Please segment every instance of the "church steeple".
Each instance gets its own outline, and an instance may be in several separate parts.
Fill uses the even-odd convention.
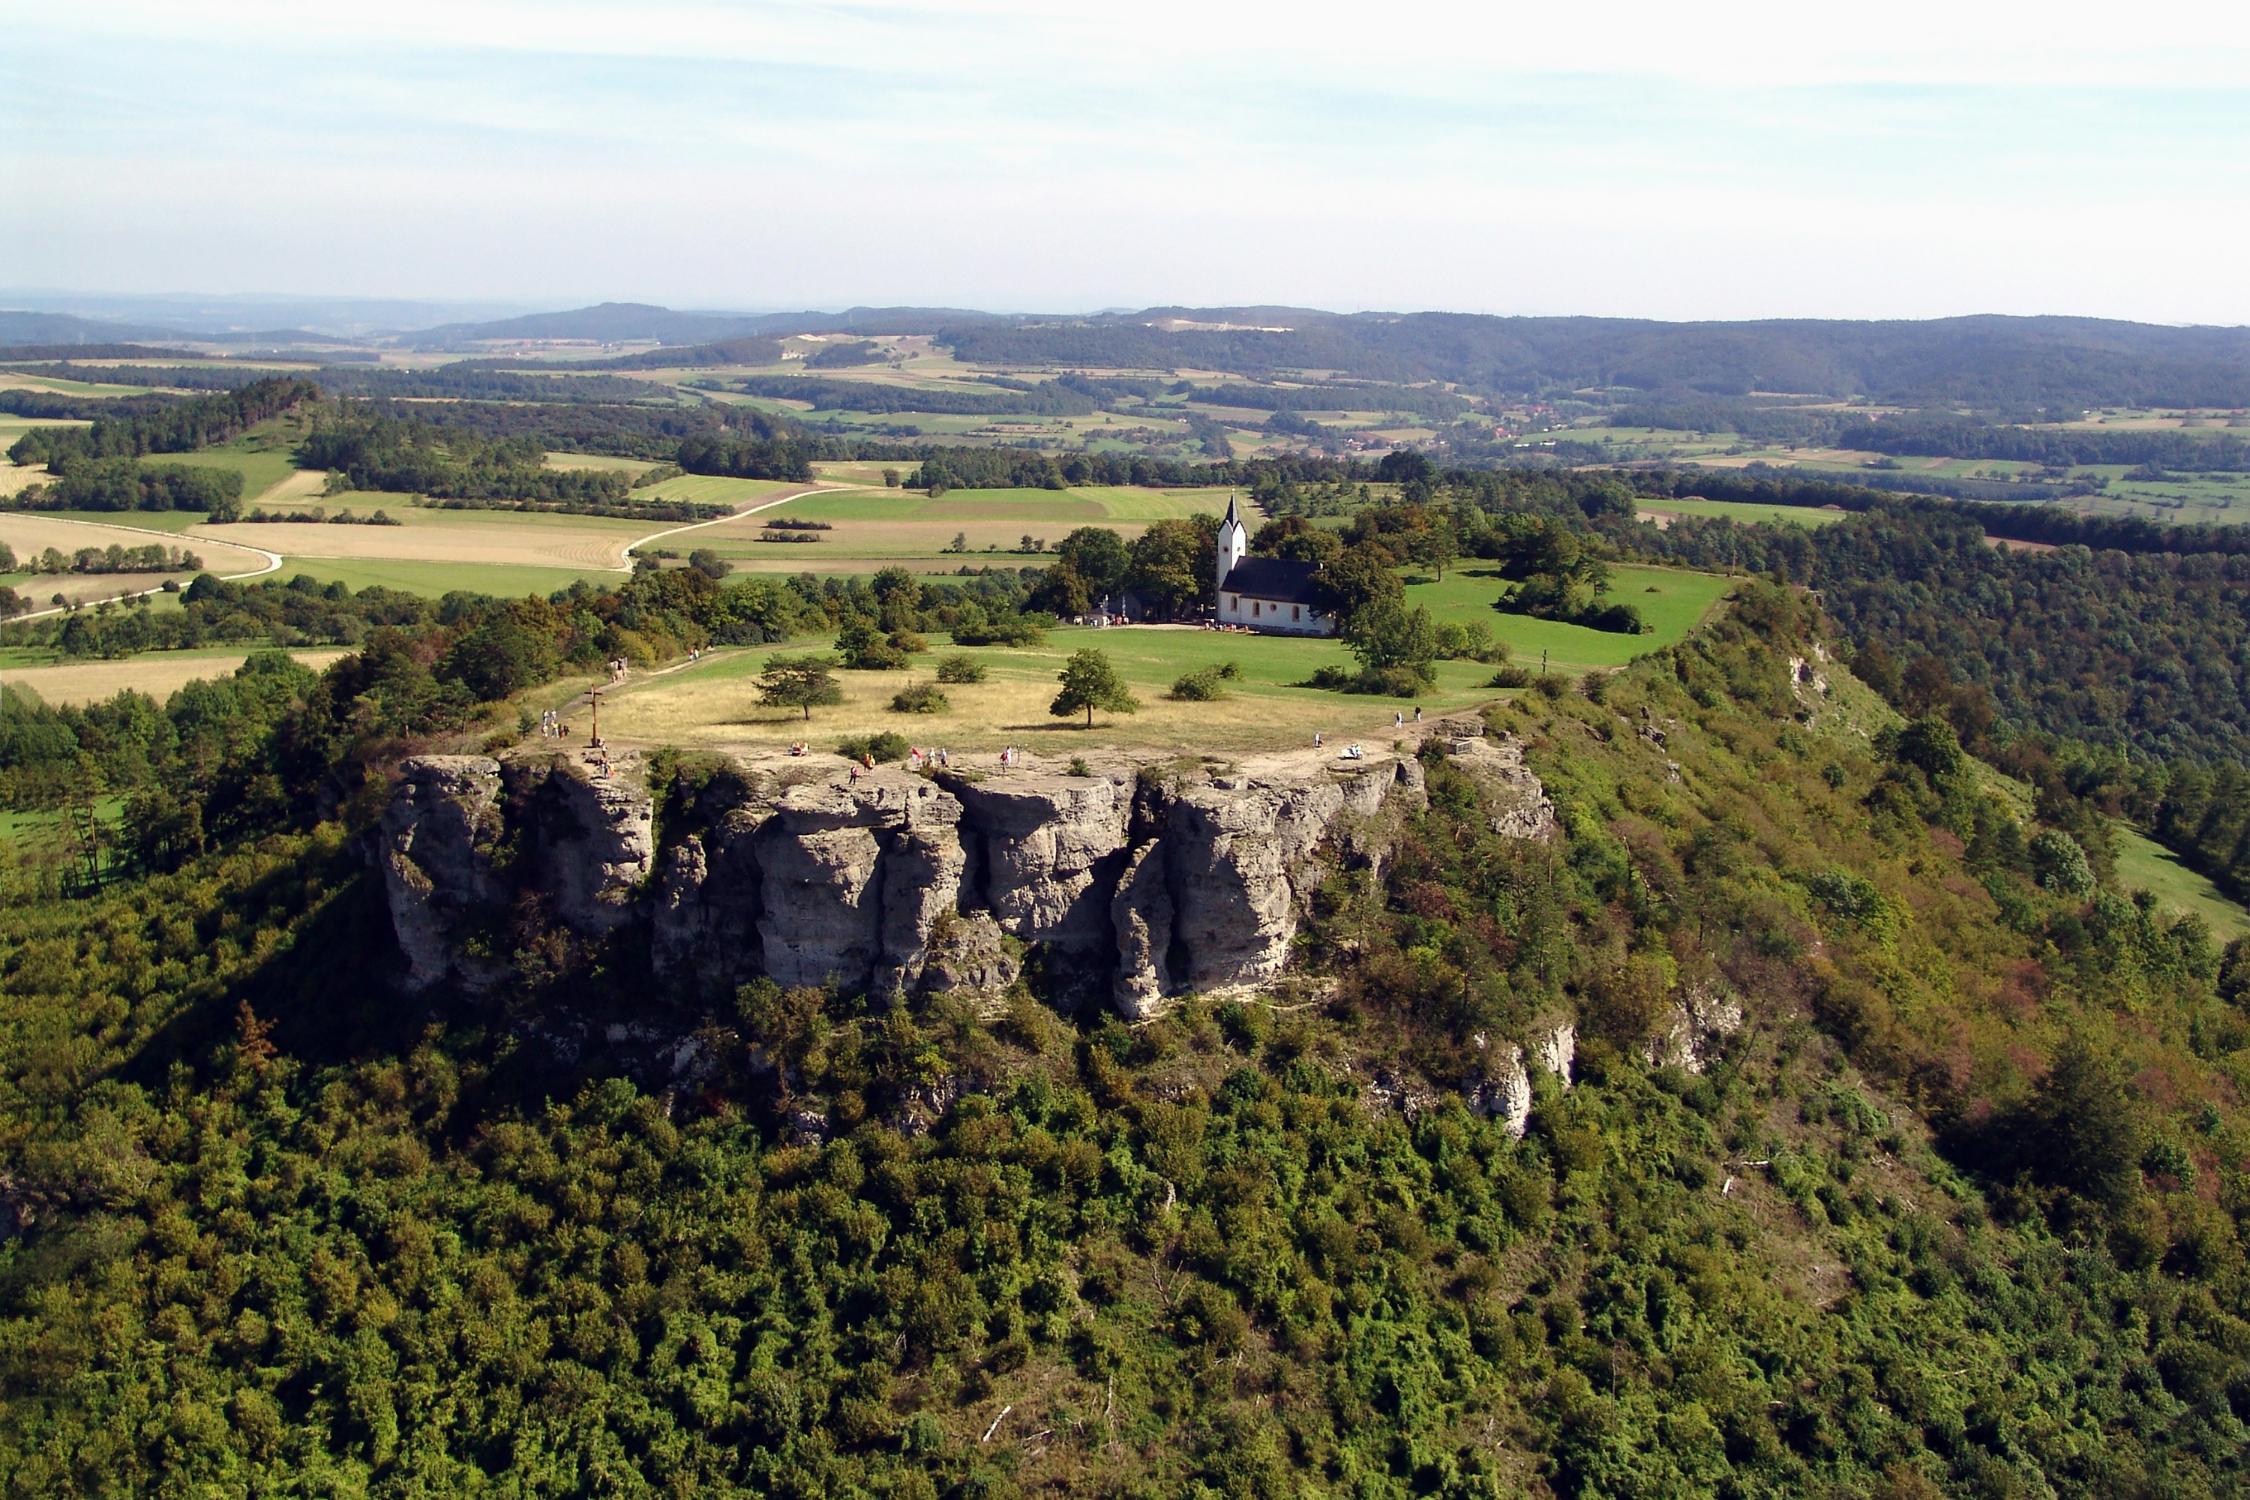
[[[1223,590],[1228,575],[1247,553],[1247,528],[1240,514],[1235,493],[1230,491],[1228,508],[1217,534],[1216,584]]]

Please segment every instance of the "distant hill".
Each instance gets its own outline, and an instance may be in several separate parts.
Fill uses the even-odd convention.
[[[0,311],[0,345],[103,345],[178,338],[180,331],[139,324],[89,319],[62,313],[18,311]]]
[[[403,343],[422,348],[455,348],[488,341],[584,340],[614,342],[653,340],[668,344],[694,344],[723,339],[753,331],[751,318],[739,313],[681,312],[655,305],[634,303],[602,303],[595,306],[479,322],[452,323],[400,336]]]
[[[2110,404],[2250,406],[2250,329],[2161,326],[2091,319],[1980,316],[1924,321],[1795,320],[1683,323],[1594,318],[1519,318],[1441,313],[1340,315],[1285,308],[1158,309],[1096,318],[981,322],[949,328],[940,336],[965,359],[986,362],[1159,369],[1202,368],[1265,376],[1315,368],[1392,381],[1445,380],[1484,392],[1526,395],[1605,387],[1731,395],[1762,391],[1865,397],[1914,405],[2083,406]]]
[[[580,340],[619,342],[652,340],[668,346],[718,344],[744,338],[786,336],[797,333],[932,334],[946,328],[971,327],[1002,320],[992,314],[951,308],[853,308],[840,312],[805,311],[761,314],[679,311],[651,304],[604,303],[589,307],[480,322],[451,323],[399,336],[402,342],[416,348],[449,349],[489,341]],[[736,363],[738,358],[712,358],[687,362]],[[682,362],[669,356],[664,363]]]
[[[28,361],[105,359],[170,360],[199,358],[188,350],[134,343],[110,343],[98,344],[71,342],[50,344],[28,344],[0,343],[0,363],[11,364]]]

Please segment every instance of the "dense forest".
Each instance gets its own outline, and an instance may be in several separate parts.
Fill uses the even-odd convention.
[[[337,488],[393,491],[478,500],[538,501],[622,506],[631,499],[629,479],[623,471],[599,469],[557,470],[544,467],[545,448],[533,438],[484,439],[460,429],[445,430],[419,419],[345,408],[321,410],[295,453],[300,467],[329,470]]]
[[[17,464],[57,464],[79,458],[132,458],[153,453],[181,453],[229,441],[254,425],[319,399],[318,388],[296,378],[265,377],[224,393],[141,407],[121,415],[99,417],[89,428],[45,427],[30,429],[9,448],[8,457]]]
[[[1063,379],[1022,383],[1023,389],[1006,394],[925,387],[906,387],[869,381],[823,379],[816,376],[750,376],[731,382],[730,388],[755,396],[808,401],[817,409],[838,409],[881,413],[914,412],[965,415],[1088,415],[1097,409],[1096,399]]]
[[[1875,416],[1830,408],[1810,409],[1793,403],[1701,401],[1633,404],[1617,408],[1611,419],[1619,426],[1737,434],[1759,443],[1840,448],[1903,456],[1947,456],[1967,459],[2020,461],[2054,467],[2103,464],[2145,465],[2184,472],[2237,471],[2250,468],[2250,440],[2222,427],[2116,430],[2037,427],[1958,415],[1948,411],[1916,411]],[[2045,414],[2027,411],[2027,420]]]
[[[684,571],[554,611],[461,603],[457,618],[384,633],[319,677],[270,657],[156,707],[121,699],[101,720],[118,744],[163,744],[202,795],[146,803],[140,872],[76,901],[21,864],[0,883],[0,1133],[9,1163],[0,1264],[0,1471],[11,1491],[587,1494],[1774,1494],[2219,1496],[2243,1485],[2245,1131],[2236,1088],[2250,1048],[2250,957],[2124,900],[2057,858],[2069,836],[2016,821],[1936,720],[1898,721],[1840,668],[1830,694],[1804,690],[1787,664],[1821,639],[1803,598],[1748,583],[1730,620],[1599,685],[1535,692],[1497,713],[1556,797],[1552,845],[1495,835],[1475,782],[1432,752],[1427,813],[1398,815],[1379,866],[1332,871],[1304,947],[1319,984],[1264,1005],[1191,1004],[1154,1025],[1060,1016],[1024,992],[995,1013],[750,985],[719,1015],[677,1017],[710,1062],[690,1088],[638,1082],[604,1022],[659,1014],[633,954],[523,969],[523,988],[496,1008],[419,1010],[385,988],[388,930],[354,840],[396,741],[495,655],[517,636],[576,652],[581,618],[630,631],[690,622],[712,597]],[[1571,1017],[1580,1031],[1572,1085],[1541,1074],[1523,1139],[1472,1106],[1488,1043]],[[1743,1029],[1679,1053],[1664,1019],[1682,994],[1740,1004]]]
[[[941,339],[968,361],[1147,369],[1208,369],[1265,377],[1319,369],[1395,383],[1442,379],[1485,394],[1531,394],[1614,387],[1740,397],[1754,391],[1818,392],[1914,406],[2077,409],[2103,405],[2250,406],[2250,330],[2177,328],[2072,318],[1967,317],[1917,322],[1658,323],[1632,319],[1499,317],[1444,313],[1338,315],[1302,309],[1251,309],[1160,309],[1106,318],[987,321],[948,330]],[[1245,324],[1235,329],[1165,329],[1166,318]]]
[[[211,521],[239,520],[244,482],[241,472],[143,461],[130,457],[90,458],[72,455],[56,460],[56,477],[47,484],[30,486],[7,498],[10,509],[116,512],[137,511],[191,511],[207,513]]]

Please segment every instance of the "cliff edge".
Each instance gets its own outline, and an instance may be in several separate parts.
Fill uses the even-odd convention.
[[[1253,758],[1238,765],[1110,760],[1078,775],[1036,761],[1003,770],[861,771],[832,756],[734,762],[686,797],[630,759],[601,773],[565,757],[429,756],[405,762],[374,847],[411,989],[488,993],[509,985],[526,967],[519,929],[527,913],[579,943],[645,941],[649,971],[672,999],[698,1004],[757,977],[888,997],[952,989],[1000,992],[1035,962],[1059,997],[1109,1003],[1131,1019],[1156,1014],[1175,996],[1259,987],[1283,973],[1309,895],[1338,863],[1378,861],[1400,815],[1424,805],[1422,767],[1410,752],[1346,760],[1310,751]],[[1551,806],[1511,744],[1456,725],[1447,748],[1504,793],[1510,833],[1537,838],[1552,830]]]

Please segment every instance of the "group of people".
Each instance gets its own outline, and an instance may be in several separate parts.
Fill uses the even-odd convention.
[[[541,715],[539,726],[540,735],[544,738],[563,738],[568,736],[568,726],[562,720],[559,710],[549,709]]]
[[[909,769],[918,770],[930,768],[944,768],[950,766],[949,750],[943,747],[928,749],[920,747],[910,747],[908,759]]]
[[[1394,728],[1402,728],[1407,721],[1403,711],[1394,711]],[[1423,722],[1424,717],[1422,708],[1418,704],[1413,708],[1412,721],[1418,724]]]
[[[625,658],[620,657],[609,660],[606,664],[611,685],[621,684],[625,681],[627,670],[627,662]]]

